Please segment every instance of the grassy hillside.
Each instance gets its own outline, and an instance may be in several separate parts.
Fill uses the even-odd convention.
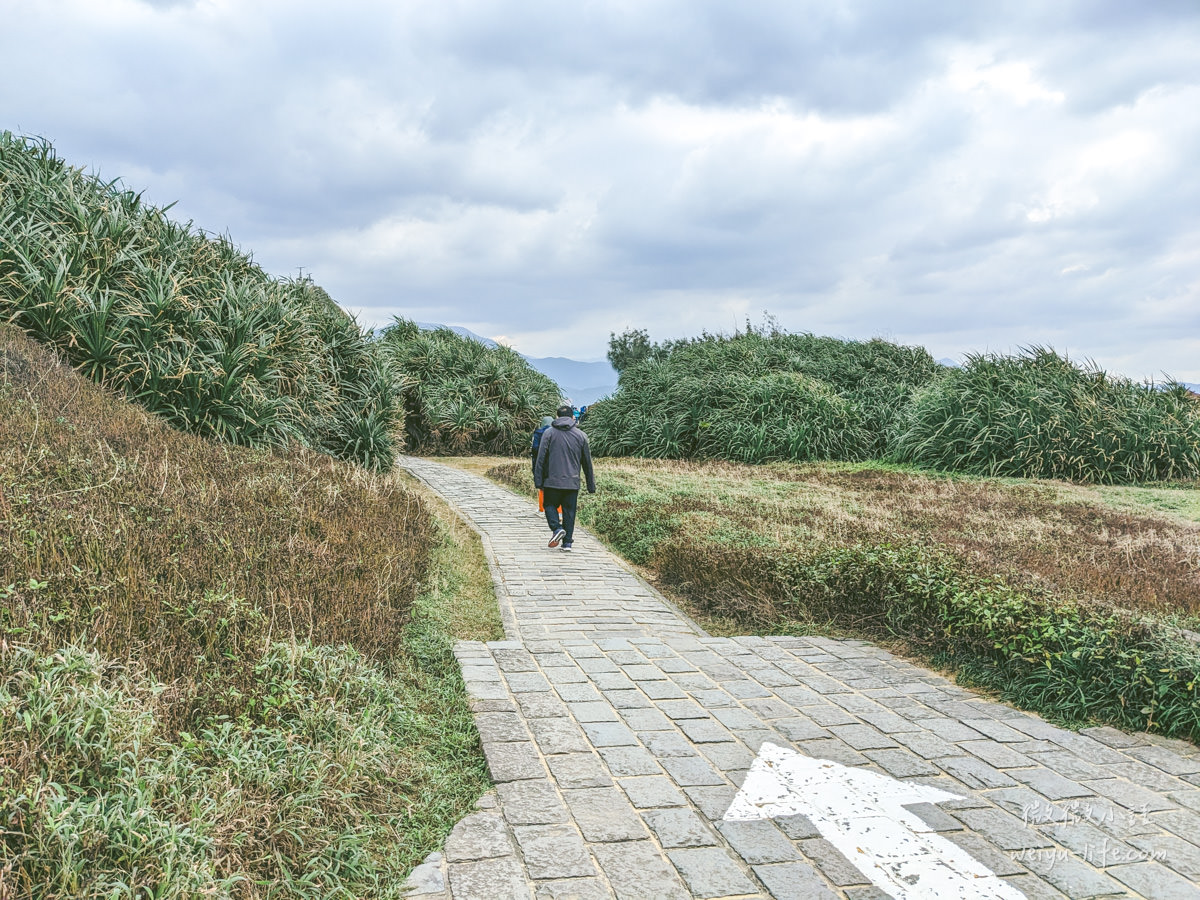
[[[780,633],[827,629],[898,641],[1019,703],[1069,721],[1106,721],[1200,739],[1200,646],[1176,627],[1200,628],[1200,506],[1195,488],[1159,489],[1142,498],[1130,488],[1086,488],[1058,482],[1019,482],[937,475],[875,464],[743,465],[607,459],[597,462],[598,494],[581,505],[580,517],[619,553],[648,568],[721,631]],[[515,462],[493,467],[491,476],[522,491],[532,491],[527,465]],[[1155,513],[1146,501],[1194,515]]]
[[[449,533],[398,474],[378,474],[296,446],[275,451],[218,444],[174,429],[72,371],[59,357],[12,329],[0,329],[0,662],[0,868],[6,899],[144,896],[327,897],[393,896],[407,868],[432,849],[487,785],[486,772],[451,650],[455,637],[490,639],[499,635],[495,605],[475,588],[488,583],[480,549],[464,529]]]
[[[389,468],[403,438],[400,380],[384,363],[377,348],[334,302],[308,279],[272,279],[226,238],[209,236],[187,224],[177,223],[118,182],[105,182],[59,160],[50,144],[0,131],[0,323],[10,320],[40,340],[62,349],[76,368],[182,429],[244,446],[282,446],[291,441],[375,468]]]
[[[412,452],[435,455],[480,453],[516,454],[527,448],[531,433],[544,415],[552,415],[561,401],[561,391],[549,378],[532,368],[518,352],[503,346],[489,347],[447,329],[423,330],[410,320],[398,319],[380,337],[381,352],[396,371],[405,373],[404,404],[407,420],[408,446]]]

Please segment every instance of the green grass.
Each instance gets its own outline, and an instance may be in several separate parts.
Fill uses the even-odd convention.
[[[59,357],[12,329],[0,329],[0,636],[0,879],[6,898],[395,896],[406,871],[440,843],[489,783],[452,649],[455,639],[491,639],[501,635],[486,563],[477,538],[399,473],[376,473],[297,447],[272,451],[224,445],[177,431],[72,371]]]
[[[837,633],[901,643],[930,662],[953,666],[975,683],[1064,722],[1102,721],[1200,739],[1200,647],[1178,631],[1200,624],[1200,525],[1180,517],[1159,515],[1129,494],[1126,509],[1114,509],[1104,498],[1110,490],[1055,482],[931,474],[902,466],[868,463],[740,465],[608,458],[597,462],[598,493],[580,505],[580,519],[619,553],[648,571],[706,625],[721,633]],[[492,466],[491,476],[525,493],[532,490],[526,464],[513,462]],[[1178,493],[1194,502],[1195,489],[1179,488]]]

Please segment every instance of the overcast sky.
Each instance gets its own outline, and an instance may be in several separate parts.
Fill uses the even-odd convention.
[[[226,232],[273,274],[309,273],[365,325],[385,324],[394,314],[464,326],[536,356],[603,357],[609,332],[642,326],[656,339],[725,330],[770,312],[789,330],[923,344],[937,357],[1045,343],[1135,377],[1200,378],[1200,5],[1196,0],[976,2],[753,0],[440,0],[436,2],[272,0],[0,0],[0,127],[45,136],[69,162],[123,181],[207,231]]]

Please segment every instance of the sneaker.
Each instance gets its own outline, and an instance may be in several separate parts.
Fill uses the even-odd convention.
[[[551,548],[559,547],[566,533],[564,529],[558,528],[553,534],[547,546]]]
[[[565,552],[569,552],[572,551],[572,544],[563,544],[560,549]]]

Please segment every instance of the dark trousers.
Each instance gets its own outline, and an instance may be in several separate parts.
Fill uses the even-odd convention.
[[[561,526],[565,531],[564,544],[569,545],[573,544],[573,532],[575,521],[578,496],[578,489],[565,489],[544,487],[544,503],[546,519],[552,532],[558,530]],[[562,518],[560,523],[557,507],[562,507]]]

